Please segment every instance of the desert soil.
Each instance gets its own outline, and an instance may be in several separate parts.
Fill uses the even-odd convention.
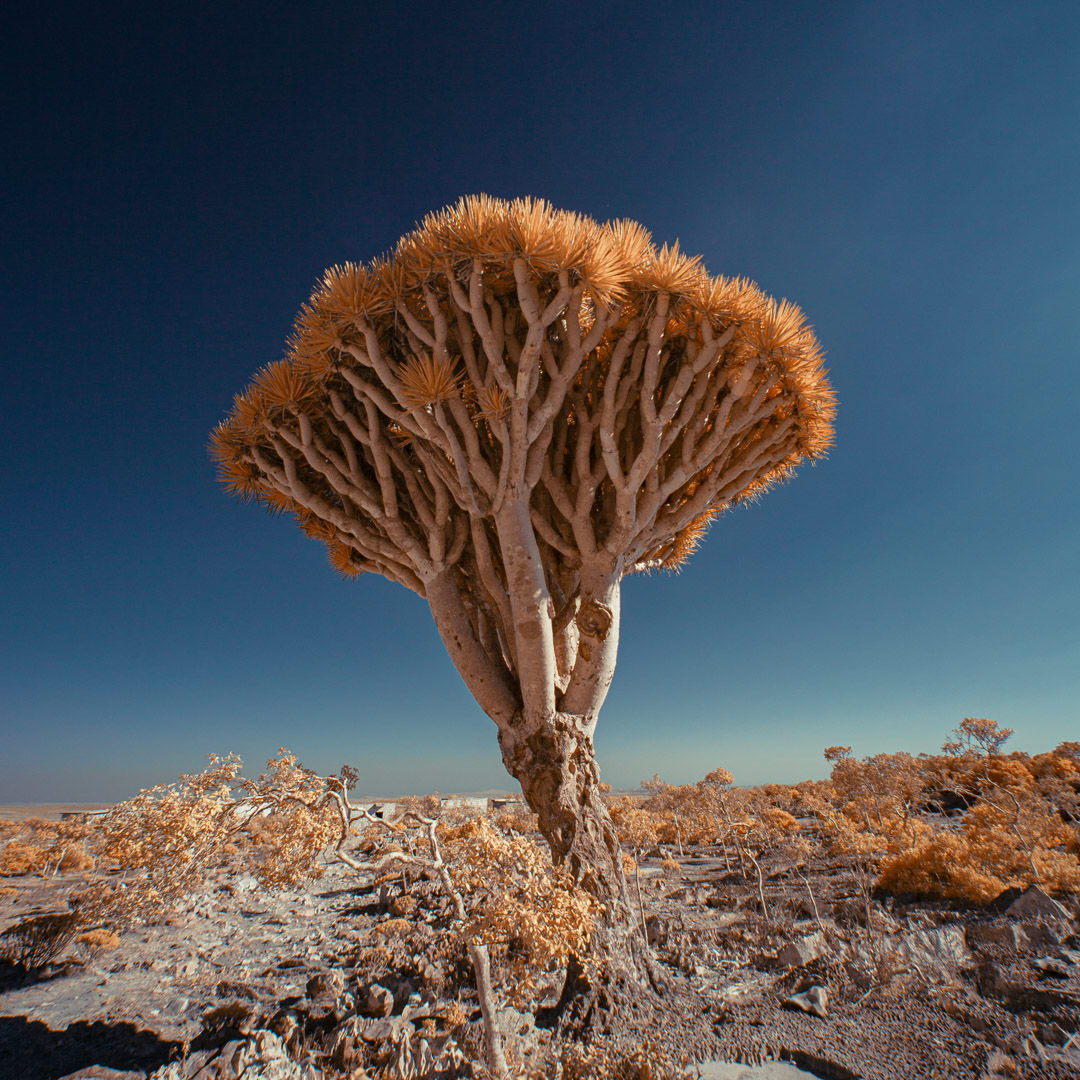
[[[1004,896],[990,911],[865,897],[853,866],[835,861],[814,866],[804,879],[782,865],[769,867],[765,888],[771,918],[760,915],[757,887],[709,851],[679,858],[680,872],[661,869],[659,852],[640,861],[644,926],[657,957],[696,988],[717,1037],[704,1076],[760,1080],[752,1065],[773,1061],[769,1075],[881,1080],[1015,1077],[1030,1080],[1078,1080],[1080,1068],[1080,950],[1075,907],[1058,908],[1039,894]],[[267,893],[245,872],[223,872],[157,924],[126,932],[118,949],[82,963],[72,954],[34,980],[0,987],[0,1080],[54,1080],[96,1064],[142,1076],[194,1048],[233,1038],[253,1025],[273,1028],[298,1045],[327,1048],[350,1021],[364,1039],[428,1030],[450,999],[463,1003],[473,1031],[457,1032],[464,1046],[478,1046],[478,1012],[461,965],[437,956],[445,905],[415,886],[406,904],[397,885],[380,887],[336,864],[308,889]],[[76,879],[61,876],[14,879],[19,897],[0,900],[0,929],[37,913],[65,910],[64,896]],[[410,924],[397,972],[373,972],[365,966],[363,945],[404,912]],[[529,1015],[507,1008],[501,1020],[525,1055],[542,1052],[546,1033],[535,1030]],[[348,1075],[325,1058],[317,1060],[328,1077]],[[431,943],[435,961],[422,954]]]

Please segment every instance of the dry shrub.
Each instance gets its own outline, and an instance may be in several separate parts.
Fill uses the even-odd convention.
[[[379,924],[375,928],[375,933],[385,937],[389,937],[402,936],[408,934],[412,927],[411,923],[407,918],[396,917],[387,920]]]
[[[659,841],[661,822],[658,816],[642,805],[640,800],[628,796],[610,801],[609,812],[621,840],[630,850],[639,853],[654,847]]]
[[[670,857],[666,857],[661,860],[660,865],[663,871],[667,874],[681,874],[682,868],[678,861]]]
[[[788,812],[778,807],[772,806],[766,806],[760,812],[760,817],[763,824],[770,829],[782,834],[795,832],[799,830],[799,825],[795,818]]]
[[[298,763],[297,756],[281,747],[257,780],[241,780],[236,787],[240,796],[253,810],[249,813],[260,814],[269,806],[273,811],[261,818],[269,840],[269,854],[255,870],[259,882],[269,888],[291,888],[320,877],[324,869],[316,860],[327,848],[347,835],[347,827],[343,827],[333,795],[345,791],[356,775],[350,768],[342,768],[340,777],[322,777]]]
[[[37,818],[27,818],[12,822],[4,822],[5,828],[0,834],[10,837],[0,850],[0,876],[19,876],[31,873],[45,874],[59,870],[84,870],[93,868],[93,861],[82,842],[91,834],[91,827],[87,822],[73,820],[58,822]]]
[[[73,871],[90,870],[94,868],[95,863],[93,858],[81,842],[74,842],[65,849],[59,861],[58,869],[66,871]]]
[[[976,904],[988,904],[1008,886],[1008,881],[974,864],[971,852],[963,836],[952,833],[941,832],[914,848],[883,860],[877,883],[878,889],[894,895],[909,894],[917,896],[960,900]]]
[[[980,805],[966,818],[963,831],[958,833],[939,831],[910,849],[882,859],[877,887],[887,893],[956,900],[979,905],[989,903],[1008,887],[1028,887],[1034,880],[1026,851],[1009,828],[993,820],[992,810]],[[1040,884],[1050,892],[1072,892],[1080,890],[1080,864],[1074,855],[1039,844],[1032,853]]]
[[[469,1022],[469,1015],[462,1008],[459,1002],[453,1000],[441,1011],[441,1018],[446,1026],[450,1029],[457,1028]]]
[[[493,820],[497,828],[506,833],[514,832],[524,835],[533,835],[539,832],[539,827],[537,815],[523,805],[514,805],[503,808],[494,815]]]
[[[238,757],[210,755],[208,767],[198,774],[184,775],[178,782],[142,790],[137,796],[114,807],[98,821],[98,834],[103,856],[126,873],[122,882],[111,888],[99,885],[83,894],[84,905],[98,914],[99,920],[124,925],[150,918],[202,882],[209,868],[219,862],[222,845],[239,830],[233,791],[241,765]]]
[[[115,950],[120,945],[120,939],[117,933],[101,928],[79,933],[74,940],[87,960],[91,960],[105,952]]]
[[[0,936],[0,959],[4,959],[27,971],[39,969],[59,956],[79,931],[81,923],[77,910],[68,913],[42,915],[27,919],[5,930]]]
[[[406,814],[414,814],[424,817],[439,817],[443,810],[441,795],[436,791],[424,796],[412,795],[406,796],[398,801],[396,805],[396,816],[400,817]]]
[[[943,757],[926,759],[923,765],[935,788],[962,792],[967,805],[959,832],[921,833],[905,851],[892,844],[889,855],[882,860],[878,884],[884,891],[958,900],[985,905],[1008,887],[1025,887],[1035,883],[1052,892],[1080,891],[1080,864],[1076,830],[1071,811],[1080,786],[1080,769],[1069,744],[1033,759],[1023,754],[1000,754],[1000,748],[1013,732],[983,718],[966,718],[953,732],[954,740],[945,744]]]
[[[9,840],[0,853],[0,876],[21,876],[42,870],[48,862],[47,850],[16,837]]]
[[[13,900],[17,898],[20,894],[20,890],[13,886],[0,886],[0,900],[10,899]]]
[[[537,990],[543,974],[564,966],[572,955],[584,955],[593,924],[595,901],[572,883],[567,867],[553,867],[548,848],[524,836],[502,834],[488,818],[477,817],[459,825],[439,827],[437,836],[453,882],[465,901],[467,921],[460,933],[465,940],[488,946],[512,976],[505,987],[516,1001],[524,1001]]]
[[[328,800],[327,780],[300,766],[295,756],[282,748],[256,781],[240,777],[241,761],[234,755],[209,755],[209,764],[201,773],[182,776],[177,782],[141,791],[136,797],[113,808],[99,820],[97,834],[103,857],[128,872],[121,883],[110,886],[98,885],[80,895],[85,911],[96,914],[96,921],[124,925],[153,918],[168,905],[204,883],[208,874],[230,859],[243,858],[262,885],[272,888],[293,887],[319,877],[323,868],[317,857],[342,834],[336,808]]]

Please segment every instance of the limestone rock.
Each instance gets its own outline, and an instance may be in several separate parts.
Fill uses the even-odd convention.
[[[802,938],[788,942],[775,956],[772,961],[775,966],[786,967],[801,967],[826,954],[828,950],[824,935],[819,931]]]
[[[120,1070],[100,1065],[92,1065],[66,1075],[58,1080],[146,1080],[146,1074],[141,1071]]]
[[[1066,979],[1072,974],[1072,965],[1060,959],[1049,957],[1044,957],[1033,960],[1033,966],[1045,975]]]
[[[911,966],[924,970],[935,970],[970,969],[973,964],[973,959],[966,945],[963,928],[959,925],[949,925],[931,930],[918,930],[901,936],[896,944],[901,955],[910,960]]]
[[[1033,885],[1027,889],[1005,909],[1008,915],[1019,920],[1035,920],[1048,919],[1068,925],[1071,921],[1069,914],[1063,905],[1046,894],[1041,888]]]
[[[813,1015],[823,1018],[827,1018],[828,995],[827,990],[823,987],[815,985],[808,988],[805,992],[793,995],[783,1000],[782,1005],[789,1008],[796,1008]]]
[[[775,977],[758,974],[745,974],[743,978],[731,982],[719,990],[719,996],[724,1002],[732,1004],[746,1004],[760,999],[767,988],[772,985]]]
[[[1012,922],[970,923],[966,928],[965,935],[968,946],[990,945],[995,946],[1004,946],[1011,949],[1020,950],[1027,948],[1031,942],[1022,925]]]
[[[753,1066],[738,1063],[712,1061],[699,1063],[698,1068],[701,1080],[805,1080],[816,1076],[788,1062],[776,1061]]]
[[[183,1062],[174,1062],[154,1072],[148,1080],[238,1080],[242,1077],[246,1080],[323,1080],[323,1071],[311,1065],[303,1065],[289,1059],[285,1044],[278,1034],[265,1030],[253,1032],[249,1038],[230,1041],[218,1050],[200,1051],[191,1055]]]
[[[966,944],[963,926],[954,924],[933,929],[917,930],[902,934],[885,936],[873,943],[865,941],[852,942],[847,951],[850,960],[857,967],[869,968],[880,967],[882,960],[887,960],[889,967],[897,972],[918,970],[923,976],[936,979],[947,978],[958,970],[967,970],[973,967],[974,960]]]
[[[373,1017],[386,1017],[392,1013],[394,1004],[394,995],[389,989],[378,984],[371,984],[360,1003],[359,1010],[362,1015]]]
[[[365,1021],[357,1017],[351,1017],[338,1026],[331,1034],[328,1044],[334,1065],[341,1069],[349,1071],[362,1067],[365,1059],[364,1038]]]

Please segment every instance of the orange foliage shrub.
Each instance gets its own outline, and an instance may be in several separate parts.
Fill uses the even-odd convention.
[[[0,853],[0,876],[19,876],[40,871],[47,864],[47,851],[36,845],[27,843],[17,837],[9,840]]]
[[[104,952],[116,949],[120,943],[120,938],[115,932],[100,928],[78,934],[75,938],[75,942],[87,959],[92,959]]]
[[[497,828],[505,832],[513,832],[523,835],[532,835],[538,833],[539,828],[537,815],[530,810],[523,804],[506,806],[494,815],[493,820]]]
[[[1066,892],[1080,890],[1080,842],[1077,825],[1080,790],[1080,744],[1064,744],[1055,751],[1032,758],[1020,753],[1003,754],[1000,749],[1012,732],[984,718],[967,718],[958,725],[941,756],[878,755],[858,762],[850,757],[848,747],[829,747],[825,756],[834,762],[833,777],[840,812],[825,816],[835,851],[860,855],[879,863],[878,887],[884,891],[986,904],[1008,887],[1024,887],[1036,883],[1051,891]],[[929,809],[958,808],[964,810],[958,828],[938,826],[917,814],[920,801]]]
[[[609,812],[622,842],[633,852],[641,853],[659,843],[661,822],[656,814],[646,808],[642,801],[631,797],[627,796],[610,801]]]
[[[571,956],[584,955],[595,915],[595,900],[573,884],[567,867],[553,867],[547,846],[520,835],[505,835],[486,817],[474,817],[460,824],[438,827],[437,836],[453,882],[463,898],[468,920],[458,931],[464,940],[487,945],[512,977],[504,985],[509,995],[520,1003],[536,990],[541,976],[565,965]]]
[[[49,872],[91,869],[93,861],[82,842],[90,832],[90,826],[83,822],[73,821],[54,822],[38,818],[28,818],[12,822],[4,822],[0,835],[6,835],[10,838],[0,846],[0,876],[20,876],[31,873],[45,874]]]

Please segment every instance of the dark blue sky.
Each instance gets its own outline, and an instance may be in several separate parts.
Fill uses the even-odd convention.
[[[421,601],[377,577],[343,582],[295,527],[225,496],[204,449],[209,431],[256,368],[279,357],[294,314],[325,265],[379,255],[425,213],[470,192],[539,196],[598,218],[630,217],[703,258],[712,273],[743,274],[805,307],[826,350],[840,405],[833,455],[755,505],[723,518],[683,574],[627,581],[619,672],[597,732],[604,777],[621,787],[652,773],[687,781],[722,763],[743,783],[824,775],[823,745],[931,751],[964,715],[988,716],[1017,729],[1016,747],[1037,750],[1080,735],[1080,519],[1075,472],[1080,272],[1080,10],[1075,3],[634,3],[302,5],[283,15],[264,4],[25,7],[5,25],[2,304],[4,345],[0,661],[0,802],[110,799],[201,766],[206,752],[235,750],[255,765],[285,743],[318,769],[354,762],[367,793],[507,787],[492,727],[463,690]]]

